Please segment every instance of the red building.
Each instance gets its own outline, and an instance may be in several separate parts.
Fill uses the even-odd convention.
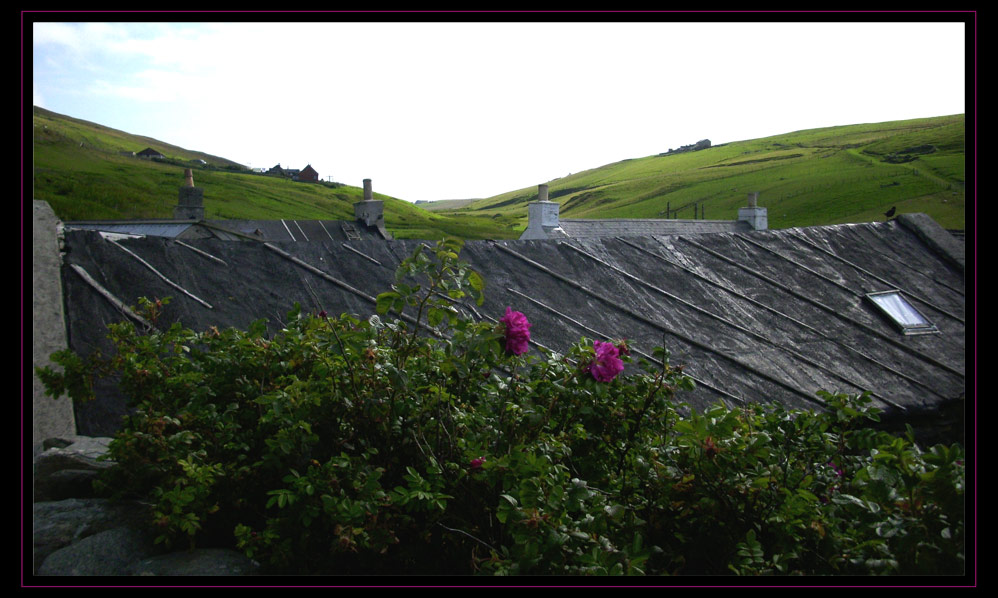
[[[297,180],[302,181],[315,182],[319,182],[319,175],[316,170],[315,170],[310,166],[312,165],[308,165],[299,172]]]

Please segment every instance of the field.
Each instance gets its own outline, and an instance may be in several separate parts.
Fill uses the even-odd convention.
[[[680,218],[735,219],[749,192],[759,191],[759,205],[768,208],[770,228],[876,221],[893,205],[898,213],[925,212],[949,230],[965,228],[965,117],[961,115],[902,121],[823,128],[724,144],[697,151],[627,159],[548,182],[551,199],[560,203],[562,218]],[[47,200],[61,220],[171,218],[184,169],[194,167],[196,184],[205,189],[205,212],[208,219],[352,219],[352,204],[362,198],[361,188],[331,182],[302,183],[255,173],[232,161],[34,108],[33,123],[34,199]],[[517,238],[526,225],[527,203],[537,198],[536,186],[477,200],[451,200],[418,205],[376,193],[375,198],[385,201],[386,227],[397,238]],[[145,160],[129,154],[152,146],[167,157],[162,161]],[[204,166],[192,165],[197,159],[206,161]]]
[[[964,116],[956,116],[838,127],[796,132],[760,139],[730,143],[699,151],[625,160],[549,182],[549,198],[560,203],[562,218],[685,218],[734,219],[750,191],[759,191],[759,205],[768,208],[770,228],[883,220],[883,213],[895,205],[898,212],[925,212],[949,229],[964,229],[965,190]],[[525,217],[525,203],[536,199],[536,188],[526,188],[470,203],[459,208],[439,211],[446,214],[490,213]]]

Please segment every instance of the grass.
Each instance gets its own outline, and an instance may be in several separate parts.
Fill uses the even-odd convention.
[[[922,211],[950,230],[965,228],[965,116],[953,116],[823,128],[725,144],[700,151],[626,159],[548,182],[550,198],[560,203],[562,218],[694,218],[734,220],[750,192],[759,191],[759,204],[769,210],[769,227],[776,228],[882,220],[887,209],[895,205],[899,213]],[[195,167],[195,183],[205,189],[205,214],[209,219],[352,219],[353,203],[363,198],[361,188],[331,183],[300,183],[254,173],[231,161],[34,108],[34,198],[47,201],[62,220],[171,218],[184,171],[195,158],[207,161],[206,168]],[[446,236],[474,239],[518,237],[526,225],[527,204],[537,198],[536,186],[477,200],[455,200],[416,205],[397,198],[376,194],[385,204],[386,227],[397,238],[437,239]],[[120,155],[150,147],[165,153],[167,160],[160,162]],[[909,152],[910,161],[899,162],[891,156]]]
[[[302,183],[251,172],[231,161],[118,131],[35,108],[33,127],[34,198],[47,201],[61,220],[172,218],[185,168],[193,168],[196,185],[204,189],[205,217],[209,219],[353,219],[353,203],[363,199],[362,188],[332,183]],[[374,197],[385,202],[386,226],[396,238],[438,239],[447,236],[478,239],[515,237],[516,219],[480,215],[446,216],[431,213],[406,201],[376,193]],[[151,146],[167,156],[165,161],[148,160],[120,154],[141,150]],[[195,159],[206,160],[208,167],[200,167],[190,162]]]
[[[936,118],[824,128],[726,144],[695,152],[625,160],[549,182],[549,198],[560,203],[563,218],[694,218],[694,208],[708,219],[734,219],[750,191],[760,191],[760,205],[769,208],[769,227],[778,228],[879,220],[892,205],[901,212],[922,210],[948,229],[965,228],[965,196],[963,187],[965,167],[963,114]],[[493,213],[518,218],[522,228],[526,223],[526,204],[536,198],[536,188],[525,188],[474,202],[457,209],[439,211],[452,214]],[[890,154],[921,146],[932,146],[935,150],[904,163],[890,163],[886,159]]]

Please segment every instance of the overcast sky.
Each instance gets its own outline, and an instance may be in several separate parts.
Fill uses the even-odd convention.
[[[708,138],[714,145],[814,128],[965,113],[965,25],[961,23],[917,23],[569,22],[517,22],[33,23],[33,104],[56,112],[256,167],[316,168],[321,178],[357,186],[370,177],[375,191],[410,201],[487,197],[628,158],[644,157]]]

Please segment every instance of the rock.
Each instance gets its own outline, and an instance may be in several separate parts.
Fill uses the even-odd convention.
[[[139,528],[144,525],[148,527],[148,507],[136,502],[112,502],[106,499],[72,499],[50,502],[36,502],[33,506],[32,523],[34,571],[38,570],[42,562],[52,553],[90,536],[124,525],[130,525]]]
[[[97,471],[68,469],[54,472],[48,476],[36,479],[34,497],[36,501],[56,501],[76,497],[93,497],[93,482],[98,476]]]
[[[44,476],[59,470],[70,469],[99,471],[110,467],[113,463],[109,461],[99,461],[100,456],[106,455],[111,438],[101,437],[79,437],[52,439],[46,440],[42,446],[50,446],[35,458],[35,477]]]
[[[48,438],[42,442],[43,450],[48,450],[54,448],[65,448],[71,445],[75,440],[69,438],[77,438],[75,435],[68,438]]]
[[[149,534],[130,527],[117,527],[84,538],[52,553],[44,560],[38,570],[38,575],[67,576],[113,576],[128,575],[137,560],[142,560],[158,553]]]
[[[110,438],[77,437],[49,439],[42,444],[47,448],[34,459],[34,502],[54,501],[70,498],[85,498],[93,496],[92,483],[100,471],[114,465],[109,461],[100,461],[99,458],[106,453]]]
[[[151,523],[150,505],[136,501],[116,501],[93,497],[92,481],[103,469],[114,466],[113,462],[98,459],[107,452],[109,438],[76,437],[47,439],[43,444],[44,451],[35,458],[34,467],[35,500],[32,513],[33,573],[39,576],[242,576],[257,574],[261,565],[233,549],[207,548],[169,552],[161,545],[156,545]]]
[[[253,575],[259,572],[260,564],[235,550],[215,548],[204,548],[188,551],[171,553],[145,559],[134,565],[130,570],[130,575],[147,576],[214,576]]]

